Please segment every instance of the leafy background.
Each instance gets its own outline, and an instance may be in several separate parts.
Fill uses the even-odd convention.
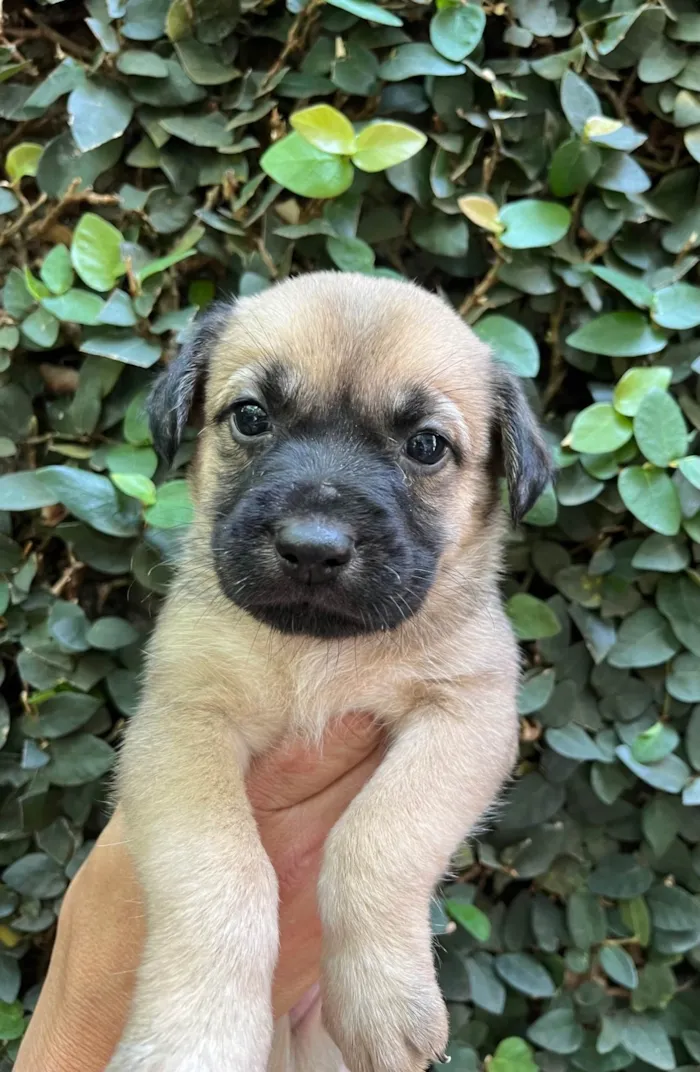
[[[520,699],[522,751],[517,780],[498,823],[479,846],[461,852],[460,875],[435,909],[441,980],[451,1010],[453,1070],[468,1072],[486,1061],[492,1072],[697,1068],[700,1058],[700,465],[698,456],[700,329],[700,12],[692,0],[515,0],[475,4],[350,0],[240,0],[61,0],[44,4],[6,3],[0,61],[1,259],[4,284],[0,333],[0,618],[5,696],[0,711],[0,1067],[9,1069],[45,971],[61,896],[105,821],[105,788],[119,735],[136,702],[143,644],[191,512],[184,473],[192,450],[192,432],[168,474],[157,463],[143,415],[143,399],[156,366],[170,358],[185,328],[216,291],[251,294],[293,271],[324,267],[409,276],[444,294],[522,377],[546,426],[562,471],[510,542],[506,598],[528,665]]]

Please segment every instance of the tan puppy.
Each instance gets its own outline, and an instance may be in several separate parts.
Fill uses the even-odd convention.
[[[388,727],[390,743],[382,765],[336,826],[327,844],[318,897],[325,938],[322,990],[325,1024],[351,1072],[419,1072],[445,1052],[448,1022],[432,964],[429,901],[453,851],[493,801],[512,767],[516,750],[518,651],[499,599],[498,578],[504,526],[496,481],[506,475],[514,519],[522,517],[550,478],[549,459],[519,386],[445,302],[412,285],[357,275],[322,273],[289,280],[263,294],[215,309],[157,383],[150,416],[157,449],[172,459],[197,394],[204,394],[204,424],[191,474],[196,515],[184,558],[154,633],[142,706],[129,728],[121,759],[119,790],[147,903],[148,939],[130,1021],[109,1072],[264,1072],[267,1066],[318,1072],[340,1057],[327,1035],[295,1051],[282,1024],[272,1047],[271,980],[277,954],[276,876],[261,846],[243,786],[250,757],[292,733],[316,740],[328,721],[351,710],[369,710]]]

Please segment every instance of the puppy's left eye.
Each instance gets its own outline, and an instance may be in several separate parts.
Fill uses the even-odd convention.
[[[424,431],[416,434],[409,439],[406,444],[406,452],[409,457],[420,464],[428,466],[436,464],[444,458],[449,446],[446,439],[437,433],[430,431]]]
[[[248,401],[241,401],[234,407],[231,417],[232,425],[239,435],[248,438],[254,438],[265,434],[270,431],[271,427],[270,419],[264,408],[256,402]]]

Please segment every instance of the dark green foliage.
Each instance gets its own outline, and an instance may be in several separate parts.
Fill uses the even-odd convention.
[[[142,645],[192,511],[184,478],[195,432],[187,433],[169,473],[156,461],[142,407],[155,366],[170,359],[190,322],[218,291],[250,295],[292,271],[323,267],[413,277],[444,294],[523,381],[547,429],[561,472],[511,538],[505,595],[528,665],[520,697],[522,749],[518,777],[496,822],[476,849],[465,848],[433,922],[441,941],[440,976],[452,1017],[452,1069],[466,1072],[488,1057],[491,1072],[692,1068],[700,1061],[700,494],[700,278],[700,15],[693,0],[515,0],[498,4],[348,0],[235,4],[232,0],[55,0],[44,5],[5,4],[6,45],[0,49],[1,229],[0,438],[0,619],[5,697],[0,704],[0,1068],[9,1068],[44,971],[60,898],[105,820],[106,786],[120,729],[137,702]]]

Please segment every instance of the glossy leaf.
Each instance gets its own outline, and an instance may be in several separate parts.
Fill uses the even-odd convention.
[[[353,163],[362,171],[372,173],[402,164],[421,150],[427,142],[426,136],[407,124],[391,121],[376,121],[364,127],[357,137],[356,148],[352,156]]]
[[[338,110],[326,104],[319,104],[294,113],[289,120],[292,126],[305,140],[318,149],[330,154],[350,155],[354,153],[356,148],[355,132],[349,120]]]
[[[307,197],[328,198],[339,196],[351,185],[353,176],[352,165],[344,158],[326,153],[312,145],[298,134],[293,133],[273,144],[262,157],[261,165],[269,176],[294,193]]]

